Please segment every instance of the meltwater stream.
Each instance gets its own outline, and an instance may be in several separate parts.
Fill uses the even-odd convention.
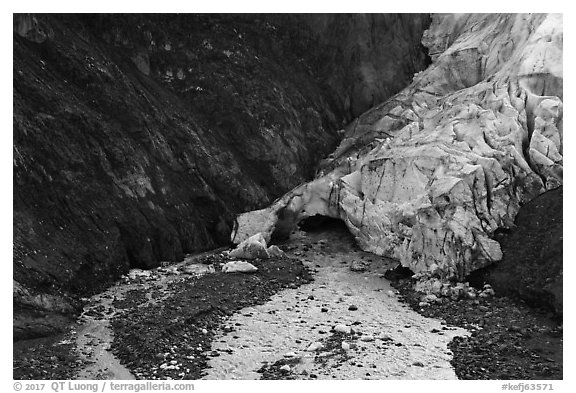
[[[388,268],[379,257],[360,251],[354,246],[350,235],[341,230],[310,233],[298,232],[291,237],[288,254],[304,259],[304,263],[316,270],[315,281],[295,289],[287,289],[276,294],[265,304],[244,309],[224,323],[235,328],[231,332],[221,331],[214,340],[211,351],[218,351],[220,356],[211,358],[205,379],[260,379],[262,375],[257,370],[284,358],[291,359],[289,372],[294,379],[366,379],[458,379],[450,363],[452,355],[447,346],[454,336],[468,335],[465,329],[446,327],[442,321],[423,317],[400,302],[388,281],[381,274]],[[332,328],[340,324],[349,326],[363,334],[347,352],[347,360],[336,359],[330,351],[306,351],[312,343],[321,342],[331,335]],[[352,272],[349,267],[355,262],[370,265],[365,272]]]
[[[315,272],[313,282],[293,289],[282,290],[264,304],[242,309],[224,322],[207,352],[218,353],[217,357],[209,356],[209,365],[202,379],[259,379],[263,376],[257,370],[283,359],[290,359],[290,369],[286,376],[299,379],[457,379],[450,362],[452,355],[447,346],[453,337],[469,334],[466,330],[446,326],[442,321],[423,317],[401,302],[383,274],[391,264],[384,259],[358,250],[349,234],[342,228],[332,228],[314,232],[295,232],[285,246],[288,255],[298,258]],[[78,375],[77,379],[131,379],[139,377],[123,366],[110,350],[113,334],[109,321],[118,311],[114,301],[123,299],[130,290],[140,287],[126,280],[91,298],[76,335],[77,350],[89,363]],[[177,277],[175,270],[184,268],[190,274],[200,275],[213,273],[211,267],[194,263],[194,257],[168,268],[151,271],[133,271],[129,274],[149,277],[145,287],[165,295],[153,298],[147,293],[145,303],[162,302],[164,297],[170,295],[167,285]],[[352,328],[356,333],[350,337],[332,336],[336,324]],[[326,344],[331,339],[332,346],[318,351],[307,351],[311,344],[320,342]],[[334,343],[334,339],[350,341],[344,357],[334,355],[336,350],[342,356],[341,342]],[[349,269],[353,264],[366,266],[365,271],[360,272]],[[105,310],[94,317],[89,310]]]

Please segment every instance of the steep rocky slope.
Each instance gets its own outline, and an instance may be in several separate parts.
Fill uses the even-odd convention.
[[[494,235],[502,246],[503,257],[500,262],[474,272],[469,278],[471,283],[481,285],[488,281],[499,294],[515,298],[521,298],[529,304],[553,312],[556,319],[562,320],[563,309],[563,186],[547,192],[529,202],[520,209],[515,221],[515,226],[510,230]]]
[[[319,73],[338,96],[338,100],[343,103],[349,120],[354,119],[370,108],[380,103],[405,87],[419,69],[423,69],[422,64],[429,65],[429,58],[422,55],[427,51],[421,44],[422,32],[432,23],[428,14],[332,14],[328,15],[314,14],[305,19],[310,26],[315,39],[326,49],[321,52],[318,62]]]
[[[419,41],[429,21],[428,16],[371,16],[149,15],[14,15],[14,311],[14,338],[51,333],[79,308],[78,296],[98,290],[131,267],[153,267],[163,260],[179,260],[186,253],[227,243],[235,213],[265,206],[290,189],[312,177],[316,163],[334,149],[340,138],[337,131],[343,123],[378,100],[387,98],[409,82],[409,77],[427,65],[427,56]],[[363,46],[367,43],[381,48],[373,54]],[[385,57],[385,72],[380,64]]]
[[[497,229],[511,227],[520,206],[540,194],[562,184],[563,81],[562,58],[562,15],[525,14],[434,15],[431,27],[424,35],[423,42],[429,49],[434,64],[415,77],[409,86],[390,99],[364,113],[346,129],[345,137],[336,150],[323,164],[315,180],[292,190],[268,208],[239,215],[232,239],[237,243],[253,233],[262,232],[267,238],[287,236],[296,223],[309,216],[320,215],[343,219],[363,250],[400,260],[402,264],[420,275],[424,283],[421,287],[433,292],[439,289],[439,279],[462,279],[472,272],[503,258],[500,244],[491,237]]]

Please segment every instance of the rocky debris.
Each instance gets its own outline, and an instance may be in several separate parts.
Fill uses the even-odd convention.
[[[372,263],[369,272],[359,274],[349,271],[349,265],[354,260],[372,260],[372,256],[358,249],[352,236],[342,222],[334,221],[329,226],[309,231],[297,231],[281,247],[289,255],[298,254],[307,265],[316,267],[315,281],[294,290],[289,289],[275,296],[268,302],[232,316],[226,323],[232,325],[240,323],[234,337],[224,333],[214,339],[212,349],[222,352],[219,358],[210,360],[208,374],[202,379],[257,379],[259,375],[263,379],[366,379],[455,378],[445,347],[453,335],[468,333],[461,329],[452,330],[442,335],[429,332],[433,328],[441,329],[440,322],[421,317],[399,303],[396,296],[389,297],[386,291],[391,290],[388,282],[378,276],[394,263],[383,259],[381,264]],[[431,365],[423,370],[409,368],[416,359]],[[310,352],[306,349],[316,342],[322,343],[324,347]],[[284,375],[278,368],[289,363],[292,372]],[[426,355],[415,344],[427,342]],[[234,354],[227,355],[221,351],[229,347],[235,347]],[[291,359],[283,355],[289,351],[299,355]],[[353,312],[346,310],[351,303],[359,309]],[[330,312],[322,314],[321,307],[329,308]],[[266,265],[267,261],[262,259],[261,264]]]
[[[551,320],[548,315],[540,310],[528,307],[525,303],[516,303],[504,297],[453,298],[447,297],[441,302],[430,303],[424,308],[419,305],[422,293],[414,291],[414,283],[407,280],[401,280],[394,283],[401,294],[401,298],[419,313],[427,317],[444,319],[445,323],[441,330],[435,329],[433,333],[442,334],[449,329],[445,324],[463,327],[473,332],[469,337],[455,337],[448,347],[455,354],[451,362],[459,378],[476,380],[513,379],[518,380],[563,379],[563,343],[562,326]]]
[[[136,280],[137,278],[141,278],[146,279],[151,278],[152,272],[149,270],[135,269],[131,269],[127,275],[128,280]]]
[[[312,361],[313,363],[321,368],[337,369],[352,358],[350,350],[355,348],[356,344],[342,341],[343,335],[339,333],[335,333],[321,340],[323,342],[317,342],[314,350],[309,352],[316,352],[313,356],[309,355],[308,361]],[[298,358],[292,358],[288,359],[284,358],[277,361],[271,364],[266,364],[257,371],[262,374],[262,379],[272,379],[276,380],[289,379],[317,379],[318,375],[302,369],[302,359]],[[287,376],[289,369],[292,374]],[[352,341],[356,338],[350,338]]]
[[[111,322],[114,330],[113,352],[133,373],[139,379],[197,379],[201,376],[209,358],[222,356],[221,351],[210,351],[210,344],[220,326],[226,331],[231,331],[235,327],[225,323],[226,317],[246,307],[265,302],[276,292],[290,285],[298,286],[311,280],[309,272],[299,261],[285,257],[263,261],[257,260],[252,261],[258,269],[258,276],[251,274],[226,274],[221,272],[200,276],[183,275],[176,278],[168,284],[168,288],[162,290],[162,296],[159,301],[139,305],[135,304],[114,315]],[[150,287],[151,296],[155,298],[156,287]]]
[[[432,294],[429,294],[422,297],[422,302],[432,303],[440,301],[438,297],[436,295]]]
[[[490,284],[485,284],[481,290],[473,287],[467,282],[454,282],[431,277],[426,273],[420,273],[411,277],[415,280],[414,290],[423,294],[420,300],[424,303],[428,303],[442,302],[444,298],[449,298],[453,300],[464,299],[469,299],[484,298],[494,296],[495,292]]]
[[[562,16],[538,14],[460,14],[447,17],[436,15],[424,43],[437,50],[433,64],[415,77],[413,83],[391,99],[366,112],[347,127],[344,139],[330,158],[324,161],[315,179],[290,191],[268,208],[240,215],[232,237],[234,242],[261,231],[265,238],[288,233],[300,221],[311,216],[320,215],[343,220],[363,250],[396,259],[415,273],[431,272],[440,279],[462,280],[473,271],[502,259],[501,247],[492,237],[497,229],[511,227],[520,206],[545,191],[562,185],[562,147],[563,123]],[[438,20],[451,21],[445,25]]]
[[[277,361],[272,364],[265,363],[257,372],[262,374],[261,380],[271,379],[278,380],[276,379],[291,380],[298,379],[299,375],[295,375],[295,369],[300,362],[300,358],[285,358]]]
[[[245,261],[232,261],[225,264],[222,268],[222,273],[252,273],[258,271],[257,267]]]
[[[74,379],[76,374],[85,364],[76,351],[75,341],[72,333],[65,333],[43,338],[14,342],[13,349],[13,372],[12,377],[16,380],[69,380]]]

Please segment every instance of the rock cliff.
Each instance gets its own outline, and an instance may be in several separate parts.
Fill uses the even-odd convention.
[[[415,72],[425,69],[428,57],[419,40],[430,19],[425,15],[402,16],[220,15],[14,15],[14,131],[14,329],[15,339],[51,333],[79,307],[78,297],[103,288],[130,267],[149,268],[164,260],[181,260],[183,254],[228,243],[234,217],[239,212],[266,206],[279,196],[313,177],[317,162],[335,148],[342,136],[337,131],[347,119],[399,91]],[[378,46],[373,56],[366,44]],[[384,72],[378,64],[388,58]]]
[[[502,256],[501,245],[491,237],[498,228],[511,228],[520,206],[545,191],[561,186],[563,162],[562,16],[537,14],[453,14],[433,16],[432,24],[422,38],[434,62],[425,70],[415,75],[412,83],[398,94],[362,114],[346,128],[345,136],[336,150],[323,162],[315,179],[293,189],[266,209],[249,212],[239,216],[231,239],[236,243],[260,231],[267,238],[287,236],[296,224],[307,217],[319,215],[342,219],[363,250],[396,259],[414,272],[442,279],[462,279],[475,270],[500,260]]]

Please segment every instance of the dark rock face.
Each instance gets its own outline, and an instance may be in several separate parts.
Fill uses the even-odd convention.
[[[321,52],[320,73],[329,85],[335,88],[340,101],[344,103],[347,116],[352,119],[402,90],[417,72],[425,69],[430,63],[426,48],[421,44],[423,32],[431,25],[431,17],[427,14],[342,14],[324,15],[309,15],[309,23],[316,38],[325,47],[330,49]]]
[[[309,30],[314,17],[307,16],[191,15],[14,15],[14,164],[14,333],[16,339],[51,333],[79,307],[76,297],[98,291],[131,267],[153,267],[163,260],[179,260],[186,253],[228,243],[234,214],[263,206],[313,175],[315,164],[334,149],[339,139],[337,131],[349,116],[398,91],[425,62],[426,54],[417,50],[426,17],[386,16],[383,31],[378,17],[324,16],[322,29]],[[385,39],[394,43],[369,58],[370,48],[354,49],[362,42],[378,43]],[[349,82],[366,67],[394,75],[393,84],[379,77],[383,72],[371,70],[359,85]],[[377,38],[394,31],[394,38]],[[391,60],[382,64],[385,51]]]
[[[546,308],[561,319],[563,312],[563,186],[543,194],[521,207],[515,221],[515,227],[506,233],[499,233],[497,237],[502,247],[503,259],[496,264],[473,274],[471,280],[481,283],[487,282],[491,284],[498,295],[519,298],[534,306]]]

